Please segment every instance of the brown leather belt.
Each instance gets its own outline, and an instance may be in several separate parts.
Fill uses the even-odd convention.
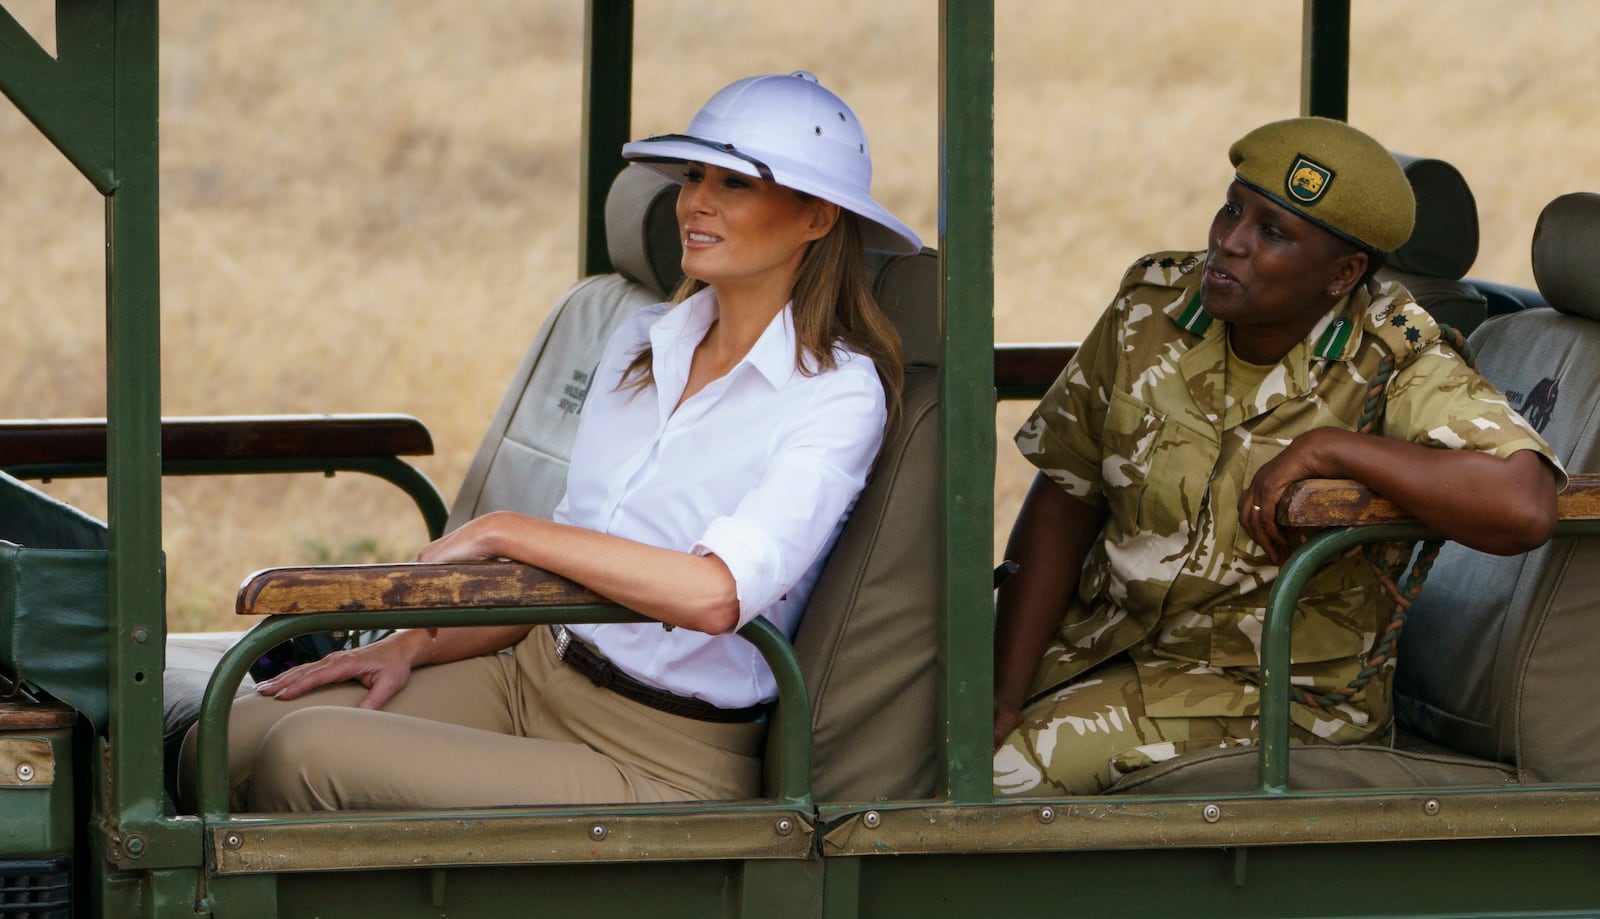
[[[562,626],[552,625],[551,629],[555,640],[557,657],[594,684],[628,699],[667,713],[704,721],[722,723],[743,723],[759,720],[769,708],[766,703],[735,709],[721,708],[703,700],[682,696],[644,684],[618,669],[609,661]]]

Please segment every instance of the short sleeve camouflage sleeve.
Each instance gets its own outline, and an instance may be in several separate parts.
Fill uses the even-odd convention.
[[[1385,435],[1432,447],[1483,452],[1503,458],[1521,450],[1532,450],[1545,457],[1557,474],[1559,486],[1565,488],[1565,473],[1548,444],[1510,405],[1502,393],[1473,369],[1452,349],[1436,340],[1398,370],[1388,388],[1383,427]]]
[[[1103,313],[1076,353],[1014,438],[1023,456],[1069,494],[1098,509],[1106,506],[1100,471],[1102,450],[1098,434],[1104,423],[1118,350],[1118,309],[1115,304]]]

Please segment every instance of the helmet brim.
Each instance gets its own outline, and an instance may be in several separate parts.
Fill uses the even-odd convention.
[[[804,164],[791,162],[779,157],[763,158],[775,183],[831,202],[861,218],[864,247],[872,250],[905,254],[916,253],[922,249],[921,237],[871,197],[841,192],[807,176]],[[681,185],[685,181],[687,166],[691,161],[713,165],[756,178],[761,178],[759,171],[750,160],[712,147],[683,140],[661,139],[630,142],[621,149],[623,157],[652,169]]]

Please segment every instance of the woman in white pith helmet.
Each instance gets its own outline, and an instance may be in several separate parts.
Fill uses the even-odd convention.
[[[871,163],[865,136],[851,109],[807,73],[743,79],[716,93],[682,133],[627,144],[622,153],[682,183],[677,209],[686,281],[673,303],[646,308],[624,324],[608,344],[582,417],[564,499],[550,522],[503,511],[478,518],[421,550],[417,558],[430,563],[508,557],[564,575],[660,622],[628,624],[414,630],[287,671],[235,706],[228,753],[235,806],[252,810],[356,809],[731,798],[758,794],[764,713],[777,688],[757,650],[731,632],[761,614],[792,636],[821,565],[867,478],[902,381],[899,338],[872,298],[862,248],[916,252],[921,241],[870,196]]]

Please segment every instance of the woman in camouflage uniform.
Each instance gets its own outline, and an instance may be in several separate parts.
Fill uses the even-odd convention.
[[[1129,771],[1194,750],[1252,742],[1257,726],[1261,634],[1267,595],[1291,545],[1272,515],[1286,486],[1304,478],[1348,478],[1360,481],[1451,538],[1483,551],[1511,554],[1542,544],[1553,530],[1563,473],[1541,438],[1440,337],[1438,327],[1401,286],[1372,280],[1384,257],[1409,238],[1416,209],[1409,185],[1395,160],[1376,141],[1339,121],[1303,117],[1266,125],[1245,136],[1229,150],[1236,171],[1202,252],[1164,252],[1138,260],[1125,276],[1116,298],[1015,439],[1025,456],[1040,469],[1014,526],[1007,553],[1021,568],[999,591],[995,683],[995,793],[1000,796],[1096,793]],[[1337,559],[1314,576],[1296,610],[1291,682],[1314,696],[1344,687],[1363,667],[1392,608],[1359,552]],[[1372,738],[1390,725],[1390,669],[1383,669],[1351,698],[1331,708],[1293,704],[1291,733],[1296,742],[1352,743]],[[1368,388],[1386,358],[1395,364],[1376,435],[1357,433]]]

